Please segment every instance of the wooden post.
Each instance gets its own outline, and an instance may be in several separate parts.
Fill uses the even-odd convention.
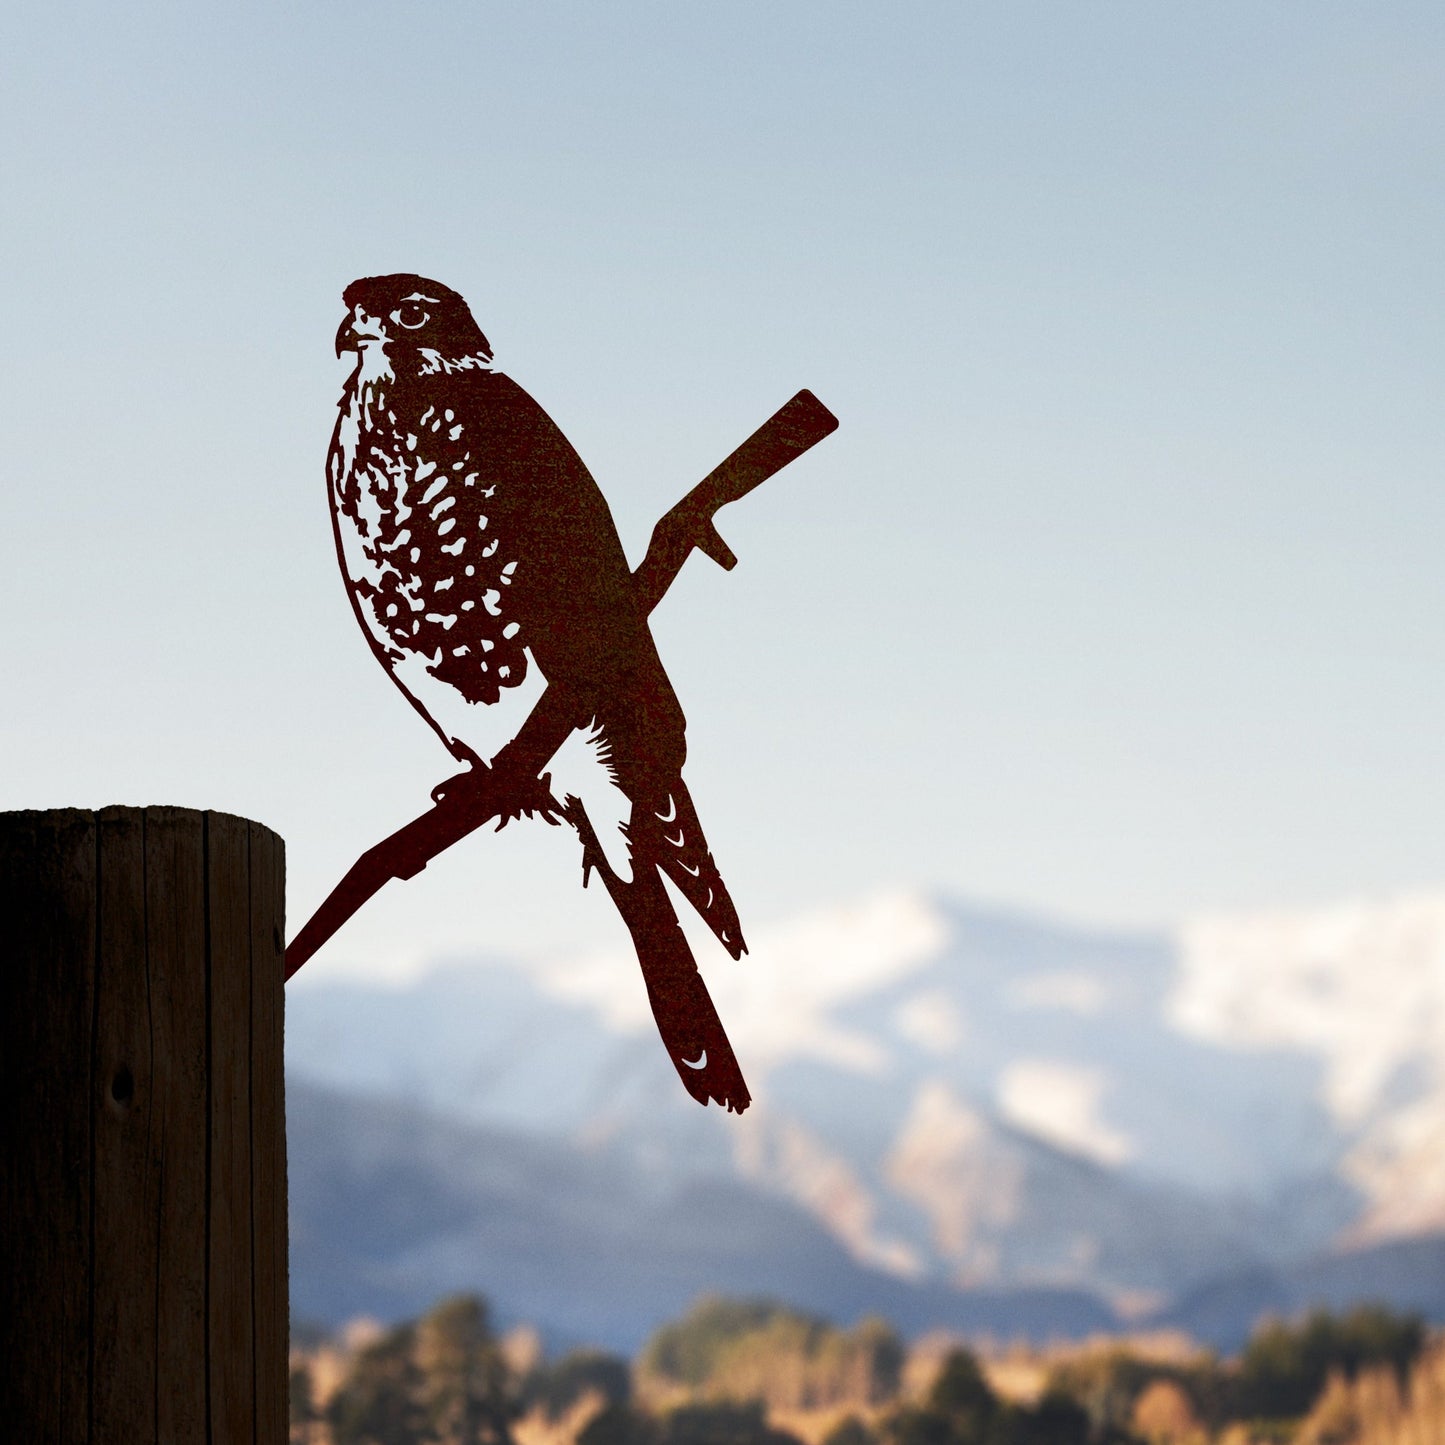
[[[267,828],[226,814],[153,807],[0,813],[0,1068],[6,1117],[0,1204],[3,1240],[0,1432],[4,1438],[67,1445],[283,1445],[287,1438],[288,1291],[283,1065],[284,844]]]

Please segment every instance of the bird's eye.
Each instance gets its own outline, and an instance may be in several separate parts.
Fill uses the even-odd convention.
[[[393,315],[395,320],[406,329],[418,329],[424,325],[429,318],[429,314],[419,305],[412,303],[405,303]]]

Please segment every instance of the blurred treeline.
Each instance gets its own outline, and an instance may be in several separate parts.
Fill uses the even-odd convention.
[[[1263,1324],[1236,1358],[1224,1359],[1179,1340],[1108,1340],[1048,1349],[969,1349],[960,1342],[932,1336],[908,1348],[885,1322],[869,1319],[846,1331],[776,1304],[708,1299],[656,1333],[633,1362],[599,1351],[576,1351],[548,1361],[527,1331],[498,1338],[481,1299],[464,1296],[443,1301],[421,1318],[388,1329],[355,1327],[340,1340],[299,1332],[291,1363],[292,1445],[1445,1445],[1445,1340],[1430,1338],[1420,1319],[1373,1307]]]

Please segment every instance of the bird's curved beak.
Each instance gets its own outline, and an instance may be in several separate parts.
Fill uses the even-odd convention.
[[[369,343],[380,343],[384,347],[387,337],[385,326],[380,318],[371,314],[360,302],[352,306],[350,316],[342,322],[336,337],[336,349],[338,357],[346,350],[360,351]]]

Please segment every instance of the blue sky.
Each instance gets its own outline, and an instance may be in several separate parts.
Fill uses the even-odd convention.
[[[1154,924],[1193,910],[1319,900],[1445,881],[1445,303],[1445,12],[1429,5],[446,4],[13,6],[0,23],[4,460],[0,807],[176,802],[256,816],[287,837],[295,926],[361,849],[419,811],[450,762],[375,666],[352,620],[331,551],[322,466],[343,368],[329,348],[351,278],[399,268],[437,276],[466,295],[505,368],[545,404],[591,465],[636,559],[655,516],[801,385],[813,388],[843,420],[838,435],[718,520],[742,564],[730,575],[695,557],[654,623],[689,720],[691,788],[746,923],[899,882],[1111,923]],[[614,937],[606,899],[577,891],[575,847],[558,832],[516,829],[473,841],[373,905],[309,967],[330,972],[453,947],[555,947]]]

